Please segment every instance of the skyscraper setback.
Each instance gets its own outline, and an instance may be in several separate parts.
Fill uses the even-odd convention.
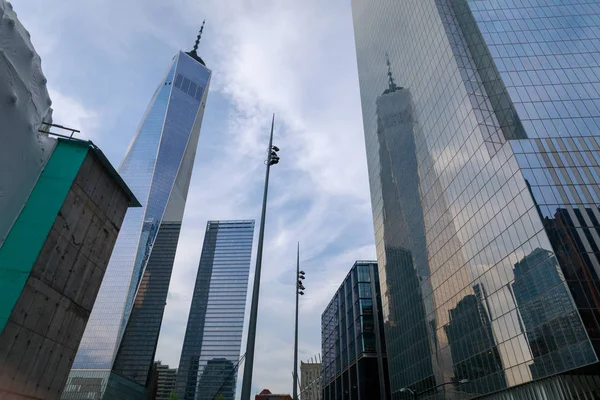
[[[200,262],[198,269],[178,371],[176,387],[179,398],[189,400],[210,400],[218,398],[225,400],[233,400],[235,395],[237,371],[239,360],[254,229],[254,221],[208,221]]]
[[[179,53],[174,57],[166,74],[160,82],[131,144],[119,169],[121,175],[143,206],[126,215],[93,310],[72,368],[69,380],[63,394],[63,399],[83,399],[90,395],[110,397],[115,393],[126,393],[129,399],[142,394],[153,362],[188,190],[211,76],[211,72],[197,53],[200,34],[192,51]]]
[[[600,40],[596,33],[600,25],[600,3],[581,0],[426,0],[380,1],[352,0],[358,66],[392,397],[396,399],[415,391],[421,399],[441,391],[478,396],[494,394],[492,398],[566,398],[591,395],[599,390],[597,381],[585,377],[598,375],[600,295],[600,208]]]

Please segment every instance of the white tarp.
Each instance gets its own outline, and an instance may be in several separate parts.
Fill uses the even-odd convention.
[[[0,0],[0,247],[11,227],[21,210],[33,188],[44,165],[51,153],[56,141],[37,132],[43,122],[51,122],[51,103],[46,86],[46,79],[42,73],[40,57],[35,51],[29,38],[29,33],[19,22],[11,4],[4,0]]]

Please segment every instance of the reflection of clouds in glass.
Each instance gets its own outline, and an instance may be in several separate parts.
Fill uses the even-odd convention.
[[[600,115],[596,106],[599,88],[588,85],[598,74],[597,50],[595,45],[598,22],[596,17],[590,16],[590,10],[580,1],[566,0],[557,4],[545,4],[539,8],[542,13],[529,13],[530,8],[520,0],[509,0],[505,6],[508,11],[497,9],[502,24],[489,20],[480,0],[470,0],[473,17],[479,28],[529,137],[547,137],[584,135],[597,133],[596,118]],[[552,24],[548,21],[551,14]]]

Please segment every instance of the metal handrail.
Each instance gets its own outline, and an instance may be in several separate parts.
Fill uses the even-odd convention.
[[[68,135],[52,132],[48,130],[40,129],[38,129],[38,132],[55,136],[71,139],[75,133],[81,133],[81,131],[76,129],[71,128],[58,124],[47,123],[43,123],[43,125],[60,129],[72,132]]]

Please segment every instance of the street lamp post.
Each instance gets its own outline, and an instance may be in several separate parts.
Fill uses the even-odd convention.
[[[280,159],[276,152],[280,149],[273,145],[274,115],[273,116],[266,162],[266,170],[260,226],[255,270],[250,314],[244,370],[241,395],[241,400],[250,400],[252,380],[256,331],[261,271],[265,222],[270,166],[278,163]]]
[[[407,387],[400,389],[401,394],[402,393],[409,393],[411,394],[413,399],[416,399],[421,395],[428,392],[449,384],[453,384],[456,382],[446,382],[429,389],[427,389],[421,392],[416,392],[413,390]],[[458,381],[458,384],[465,384],[469,382],[469,379],[462,379]]]
[[[297,360],[298,356],[298,317],[299,299],[299,295],[303,295],[305,288],[303,284],[303,280],[305,279],[305,275],[304,271],[300,271],[299,266],[299,244],[298,242],[297,257],[296,286],[296,298],[295,321],[295,334],[294,357],[293,397],[292,395],[293,400],[298,400],[297,394],[298,372],[297,374],[298,362]]]
[[[404,387],[406,388],[401,388],[400,391],[402,393],[409,393],[411,394],[413,399],[416,399],[417,394],[416,393],[416,392],[409,388]]]

